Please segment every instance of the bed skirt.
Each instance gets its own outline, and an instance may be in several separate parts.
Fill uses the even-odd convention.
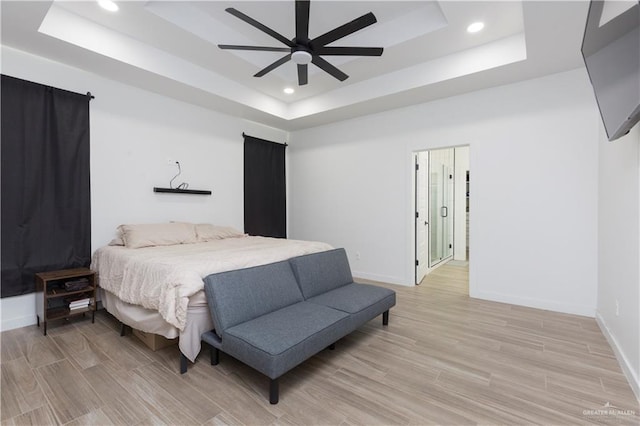
[[[179,337],[179,348],[182,354],[192,362],[194,362],[201,349],[201,333],[214,329],[204,291],[200,291],[190,297],[187,312],[187,319],[185,327],[182,332],[177,328],[166,322],[157,311],[144,308],[140,306],[127,303],[123,301],[110,292],[100,288],[100,292],[103,306],[106,310],[120,321],[130,327],[149,333],[157,334],[169,339]]]

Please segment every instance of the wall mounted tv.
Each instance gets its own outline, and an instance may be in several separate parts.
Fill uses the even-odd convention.
[[[626,134],[640,119],[640,0],[612,1],[592,0],[589,9],[582,46],[582,55],[593,87],[608,139],[612,141]]]

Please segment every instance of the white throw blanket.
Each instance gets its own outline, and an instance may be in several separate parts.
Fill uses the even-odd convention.
[[[201,243],[151,247],[132,249],[121,246],[106,246],[96,250],[92,258],[91,269],[97,271],[100,287],[114,294],[124,301],[158,311],[167,322],[181,330],[185,328],[187,308],[190,297],[204,288],[203,278],[213,273],[234,270],[276,262],[300,255],[330,250],[331,246],[325,243],[260,237],[244,237],[240,238],[229,238]]]

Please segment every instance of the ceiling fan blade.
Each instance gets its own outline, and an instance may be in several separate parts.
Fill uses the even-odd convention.
[[[321,55],[334,55],[357,56],[381,56],[383,52],[383,48],[379,47],[322,47],[315,50],[315,53]]]
[[[291,53],[287,55],[286,55],[255,74],[254,77],[261,77],[263,76],[274,69],[287,62],[291,59]]]
[[[300,86],[305,85],[308,83],[308,65],[306,64],[299,64],[297,65],[298,77],[298,82]]]
[[[347,36],[377,22],[377,20],[372,12],[366,14],[328,32],[313,39],[310,44],[313,49],[317,49],[339,39]]]
[[[309,24],[310,4],[310,0],[295,0],[296,24],[296,40],[298,43],[307,41],[309,37]]]
[[[271,47],[255,46],[233,45],[224,45],[220,44],[218,47],[224,50],[239,50],[262,51],[285,52],[289,52],[292,50],[287,47]]]
[[[289,40],[280,34],[261,23],[239,11],[234,8],[227,8],[226,11],[231,14],[260,30],[290,47],[296,47],[291,40]]]
[[[331,64],[319,56],[313,54],[312,63],[314,64],[323,70],[337,79],[343,81],[347,79],[349,75],[347,75]]]

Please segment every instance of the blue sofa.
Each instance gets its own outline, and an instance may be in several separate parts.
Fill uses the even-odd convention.
[[[257,370],[270,378],[269,400],[273,405],[279,401],[278,377],[327,347],[332,347],[335,342],[378,315],[383,314],[383,325],[388,325],[389,309],[396,304],[395,291],[381,287],[354,282],[344,248],[296,257],[288,260],[251,268],[213,274],[205,278],[205,290],[215,329],[202,334],[202,340],[211,346],[211,365],[218,364],[220,351],[230,355]]]

